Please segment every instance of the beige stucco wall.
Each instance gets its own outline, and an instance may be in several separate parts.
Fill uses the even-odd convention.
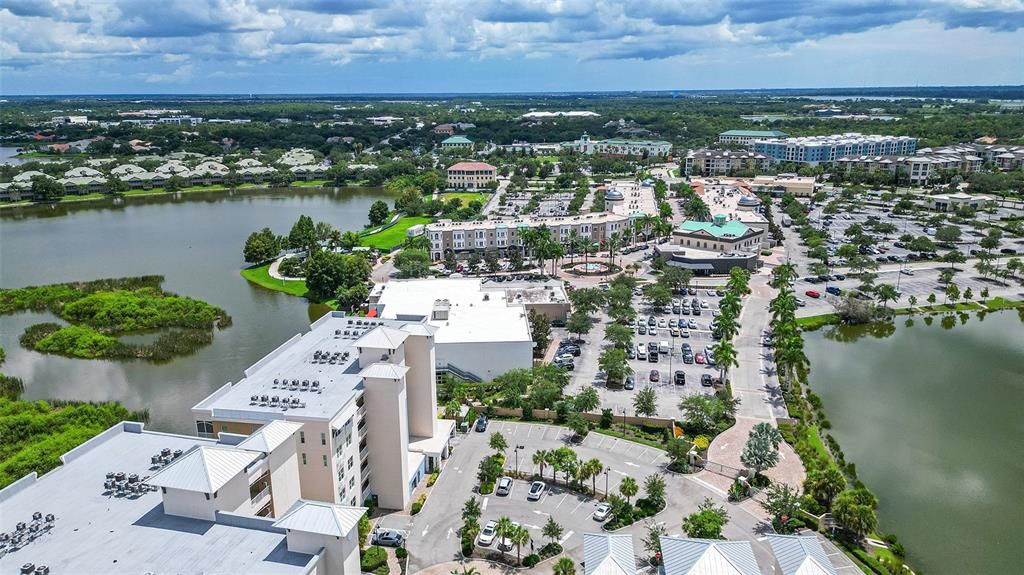
[[[406,375],[409,435],[421,437],[429,437],[433,435],[437,409],[435,356],[432,336],[410,336],[404,344],[406,365],[410,368]]]

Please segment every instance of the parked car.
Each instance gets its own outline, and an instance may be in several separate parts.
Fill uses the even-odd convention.
[[[542,481],[534,481],[531,485],[530,490],[526,498],[531,501],[535,501],[539,500],[542,496],[546,488],[546,484]]]
[[[372,543],[377,545],[395,547],[401,546],[404,540],[403,534],[395,530],[379,530],[374,532]]]
[[[676,327],[671,327],[669,331],[670,331],[671,338],[672,337],[679,337],[680,332],[678,328]]]
[[[694,330],[698,329],[698,326],[695,320],[688,320],[687,325],[688,329],[692,329]]]
[[[690,337],[690,333],[688,329],[684,329],[680,330],[680,337],[684,338],[688,338]]]
[[[719,297],[724,297],[725,295],[725,294],[724,290],[718,289],[717,291],[716,289],[715,295]]]
[[[639,324],[637,328],[637,334],[640,335],[646,335],[647,331],[647,327],[643,324]]]
[[[499,479],[495,492],[496,495],[501,496],[506,496],[510,494],[513,486],[513,481],[511,477],[505,476]]]
[[[661,328],[668,328],[666,320],[663,318],[658,321],[658,327]]]
[[[486,432],[488,422],[486,416],[481,415],[476,421],[475,426],[475,430],[478,432]]]
[[[635,389],[635,377],[633,373],[630,373],[626,375],[623,386],[624,390],[631,390]]]
[[[595,509],[593,516],[594,520],[602,522],[608,519],[611,513],[612,508],[610,504],[606,503],[600,503]]]
[[[805,300],[801,298],[796,298],[796,302],[798,306],[798,307],[802,307],[806,306],[806,300]]]
[[[650,372],[649,379],[652,382],[658,382],[660,379],[660,374],[658,370],[653,368]]]
[[[656,327],[650,327],[648,331],[648,335],[655,336],[659,335],[658,334],[657,329]]]
[[[835,276],[836,280],[837,280],[841,281],[846,279],[846,275],[844,274],[836,274]]]
[[[900,271],[901,274],[912,276],[914,275],[914,271],[912,269],[908,268],[901,268]]]
[[[676,370],[674,374],[674,385],[685,385],[685,372],[680,370]]]
[[[805,293],[806,296],[812,298],[817,299],[821,297],[820,293],[814,290],[807,290]]]
[[[482,546],[488,546],[492,544],[496,535],[497,522],[493,520],[487,522],[481,531],[478,537],[478,544]]]
[[[841,294],[841,289],[835,286],[830,286],[826,288],[826,292],[833,295],[838,296]]]
[[[581,355],[581,349],[579,346],[572,344],[566,345],[564,344],[558,348],[558,354],[568,353],[572,355],[577,357]]]
[[[694,360],[696,364],[705,364],[706,362],[706,358],[703,352],[699,352],[694,356]]]
[[[713,380],[710,374],[705,373],[701,375],[701,385],[705,387],[709,387],[713,386]]]
[[[714,290],[708,289],[710,290],[706,290],[707,295],[710,296],[715,296],[716,294],[715,290]]]
[[[654,316],[650,316],[648,320],[648,326],[653,327],[657,325],[657,320]]]
[[[498,546],[499,551],[511,551],[515,546],[511,540],[506,537],[502,537],[499,541]],[[517,528],[521,525],[517,522],[512,522],[512,527]]]

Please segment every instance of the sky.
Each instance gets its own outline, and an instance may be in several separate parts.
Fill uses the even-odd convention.
[[[1024,84],[1024,0],[184,0],[0,0],[0,95],[159,93],[416,93],[592,91]]]

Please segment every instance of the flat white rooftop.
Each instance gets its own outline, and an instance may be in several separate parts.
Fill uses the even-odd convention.
[[[195,406],[193,410],[211,410],[213,419],[268,421],[287,417],[332,418],[354,399],[364,383],[358,363],[359,353],[355,346],[357,340],[379,327],[400,330],[407,325],[418,326],[419,322],[395,321],[349,316],[333,311],[313,323],[309,332],[293,337],[245,371],[245,378],[232,385],[226,385]]]
[[[477,278],[445,278],[439,279],[405,280],[393,281],[375,286],[374,294],[379,294],[380,317],[394,319],[398,318],[407,319],[427,318],[427,323],[437,328],[435,339],[436,344],[453,343],[476,343],[519,342],[532,341],[525,307],[518,303],[507,301],[504,289],[487,289]],[[448,319],[432,320],[432,311],[437,300],[449,300]]]
[[[31,524],[33,512],[56,515],[51,529],[16,551],[0,555],[0,573],[18,573],[22,564],[47,565],[52,572],[82,575],[164,573],[213,573],[306,574],[314,556],[287,551],[284,530],[271,528],[272,520],[245,517],[232,524],[165,515],[159,490],[132,497],[106,495],[103,483],[107,472],[124,472],[142,477],[156,473],[149,458],[164,448],[187,451],[195,446],[216,446],[214,440],[144,431],[142,424],[124,423],[105,432],[64,456],[65,464],[34,481],[29,476],[0,492],[0,532],[13,532],[18,522]]]

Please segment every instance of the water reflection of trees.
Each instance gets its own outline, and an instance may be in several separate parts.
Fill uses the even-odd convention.
[[[855,342],[865,337],[873,337],[879,339],[884,339],[894,334],[896,330],[896,326],[894,322],[890,321],[886,321],[857,325],[835,325],[828,327],[824,333],[824,337],[830,340],[843,343],[848,343]]]

